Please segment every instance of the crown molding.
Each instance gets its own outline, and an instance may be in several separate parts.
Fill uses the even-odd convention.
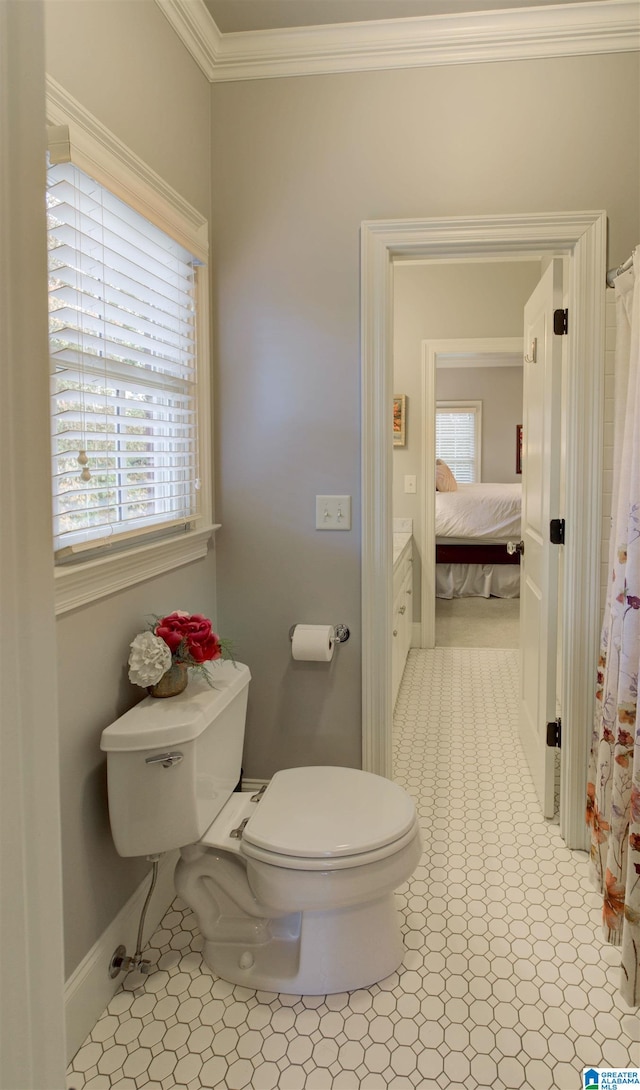
[[[210,82],[502,61],[633,51],[640,49],[640,9],[637,0],[594,0],[582,3],[436,16],[221,34],[203,0],[155,0]]]
[[[172,26],[207,78],[212,82],[216,81],[216,73],[221,58],[223,37],[203,0],[156,0],[156,2]]]

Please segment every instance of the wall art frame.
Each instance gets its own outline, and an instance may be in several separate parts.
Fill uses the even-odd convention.
[[[393,398],[393,447],[406,447],[406,395],[400,395]]]

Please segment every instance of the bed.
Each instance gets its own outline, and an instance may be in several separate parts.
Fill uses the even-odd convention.
[[[497,483],[458,484],[456,491],[436,492],[436,596],[443,598],[477,596],[488,597],[517,598],[520,591],[519,554],[510,555],[505,548],[508,540],[520,541],[521,523],[521,485]]]

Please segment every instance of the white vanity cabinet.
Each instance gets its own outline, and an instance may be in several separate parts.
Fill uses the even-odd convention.
[[[412,552],[412,535],[394,535],[393,605],[392,612],[392,700],[395,705],[407,658],[411,643],[413,615],[412,600],[413,585]]]

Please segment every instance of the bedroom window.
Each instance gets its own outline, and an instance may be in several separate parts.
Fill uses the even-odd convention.
[[[205,555],[211,534],[209,384],[207,345],[206,221],[139,160],[93,119],[91,134],[59,124],[50,128],[46,200],[48,237],[53,528],[57,609],[60,613]]]
[[[439,402],[436,407],[436,457],[447,463],[459,483],[475,483],[481,480],[480,454],[481,450],[481,419],[482,405],[481,401],[467,402]]]

